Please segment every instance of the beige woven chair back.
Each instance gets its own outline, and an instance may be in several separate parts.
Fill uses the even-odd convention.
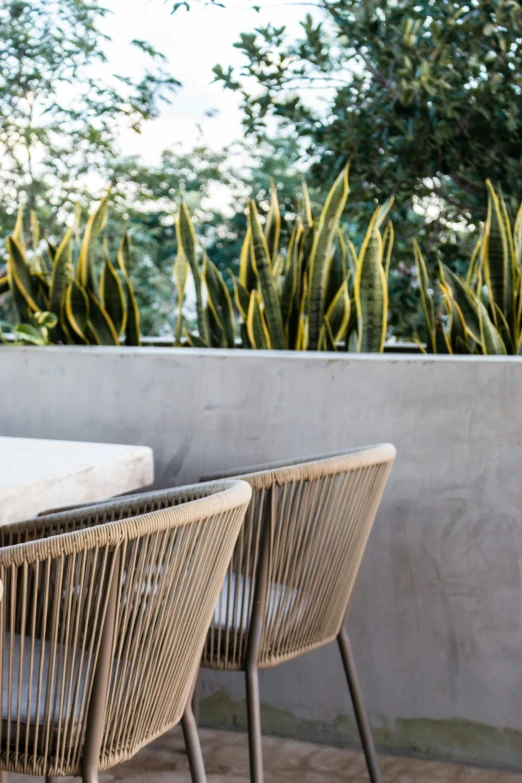
[[[244,669],[254,603],[263,603],[257,616],[262,626],[258,663],[260,667],[272,666],[333,640],[338,634],[347,610],[368,538],[395,455],[395,449],[390,443],[315,458],[297,463],[283,462],[228,472],[223,475],[240,477],[252,486],[253,495],[213,618],[203,658],[203,665],[211,668]],[[259,589],[260,573],[264,568],[266,589]]]
[[[93,732],[100,731],[98,767],[101,771],[124,759],[180,721],[198,665],[207,629],[252,490],[243,482],[222,481],[129,499],[61,513],[0,528],[0,576],[5,592],[0,607],[2,721],[0,725],[1,767],[14,772],[50,776],[81,775],[82,757],[93,745]]]

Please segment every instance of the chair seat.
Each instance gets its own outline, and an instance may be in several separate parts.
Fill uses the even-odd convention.
[[[15,722],[19,719],[21,724],[42,724],[45,718],[51,716],[58,720],[58,715],[69,715],[74,708],[74,720],[78,721],[85,683],[85,677],[88,671],[88,653],[75,652],[74,666],[71,672],[70,660],[71,652],[62,646],[58,646],[55,655],[53,670],[49,670],[51,647],[50,642],[19,635],[8,632],[4,635],[3,656],[2,714],[3,721]],[[67,672],[66,682],[63,682],[63,673],[65,665]],[[11,692],[9,692],[9,682],[11,682]],[[31,669],[31,656],[33,661]]]
[[[228,628],[245,632],[248,630],[253,599],[252,590],[252,578],[232,572],[228,573],[223,584],[222,590],[214,611],[213,623],[214,627]],[[269,618],[276,614],[285,619],[297,603],[298,591],[282,584],[271,582],[268,587],[265,615]]]

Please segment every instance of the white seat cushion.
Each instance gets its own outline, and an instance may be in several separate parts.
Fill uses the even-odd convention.
[[[232,574],[227,573],[220,596],[216,605],[213,620],[214,626],[224,628],[228,625],[230,629],[246,631],[249,625],[251,602],[252,580],[240,574],[239,578],[234,571]],[[273,582],[269,584],[267,596],[267,612],[269,618],[277,612],[281,612],[285,618],[296,603],[298,591],[281,584]]]
[[[22,638],[18,633],[11,636],[10,632],[6,632],[3,639],[3,655],[2,716],[3,720],[17,720],[19,706],[18,702],[20,694],[20,722],[34,724],[43,722],[46,708],[56,716],[60,710],[63,674],[63,648],[59,648],[56,653],[54,671],[49,673],[49,666],[51,646],[49,641],[42,642],[38,639],[34,640],[32,672],[30,668],[32,641],[31,637],[23,637],[23,658],[20,684],[20,670]],[[68,660],[64,692],[63,712],[67,713],[72,709],[77,690],[76,712],[78,713],[82,698],[85,682],[85,675],[88,668],[88,653],[83,654],[83,665],[81,653],[77,651],[74,663],[74,671],[71,676],[71,662]],[[41,677],[40,701],[38,705],[38,685]],[[9,700],[9,679],[11,675],[11,697]],[[50,699],[47,698],[48,689],[52,689]],[[13,669],[9,672],[10,661]],[[43,651],[43,661],[40,660]]]

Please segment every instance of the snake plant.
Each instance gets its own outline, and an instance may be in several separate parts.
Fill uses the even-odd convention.
[[[56,342],[72,344],[117,345],[124,340],[126,345],[140,345],[139,313],[128,272],[130,255],[130,240],[126,233],[121,241],[116,268],[111,259],[107,243],[103,244],[103,257],[99,276],[96,255],[97,245],[106,222],[109,197],[107,193],[89,218],[79,241],[74,236],[80,236],[79,209],[75,215],[75,225],[68,229],[57,247],[47,241],[46,252],[41,251],[40,229],[35,215],[31,213],[31,249],[26,248],[23,227],[23,211],[19,211],[14,231],[6,240],[8,255],[6,282],[0,280],[0,290],[10,289],[16,320],[22,324],[14,330],[14,338],[37,344]]]
[[[466,279],[462,279],[445,266],[439,263],[439,287],[441,294],[442,308],[436,313],[432,287],[429,282],[426,264],[420,248],[415,243],[414,254],[427,336],[427,352],[458,354],[522,354],[522,204],[514,221],[510,219],[501,191],[496,191],[489,180],[485,182],[488,190],[488,205],[486,219],[468,268]]]
[[[302,213],[296,219],[286,248],[280,248],[281,217],[276,188],[272,182],[269,210],[263,226],[254,200],[248,203],[248,224],[239,261],[239,275],[230,272],[230,289],[233,294],[234,310],[228,287],[222,275],[203,250],[198,251],[193,224],[186,205],[182,202],[177,219],[178,253],[174,266],[174,275],[178,296],[177,345],[186,342],[193,346],[266,349],[383,351],[386,332],[388,302],[387,279],[393,243],[393,227],[389,221],[382,236],[380,230],[392,204],[391,200],[376,209],[359,253],[344,236],[341,221],[349,191],[347,167],[340,174],[331,189],[318,219],[314,219],[306,184],[303,184]],[[183,302],[189,268],[192,274],[196,293],[197,333],[188,331],[183,313]]]

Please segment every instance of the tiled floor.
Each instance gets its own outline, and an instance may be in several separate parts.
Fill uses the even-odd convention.
[[[358,753],[312,744],[274,738],[265,738],[265,783],[368,783],[363,757]],[[132,760],[101,776],[102,783],[191,783],[181,733],[175,729],[144,750]],[[506,773],[474,768],[386,756],[381,756],[382,783],[522,783],[522,775]],[[249,780],[246,734],[201,730],[202,742],[209,783],[245,783]],[[30,783],[34,778],[10,775],[11,783]]]

